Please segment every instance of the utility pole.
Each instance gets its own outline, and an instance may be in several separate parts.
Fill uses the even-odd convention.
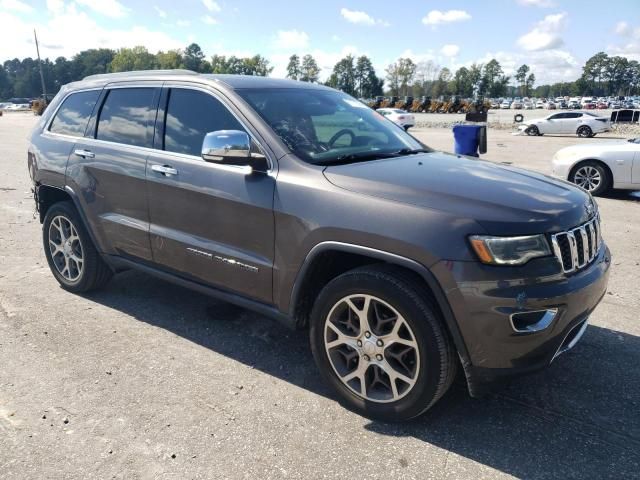
[[[40,58],[40,55],[38,41],[36,31],[34,28],[34,34],[35,42],[37,53],[39,67],[39,71],[41,80],[43,96],[43,100],[45,105],[47,104],[47,100],[45,83],[42,66],[42,62]]]

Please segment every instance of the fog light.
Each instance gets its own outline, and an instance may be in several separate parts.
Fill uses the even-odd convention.
[[[513,330],[520,333],[528,333],[537,332],[545,329],[551,325],[558,312],[557,307],[552,309],[522,312],[511,314],[510,319]]]

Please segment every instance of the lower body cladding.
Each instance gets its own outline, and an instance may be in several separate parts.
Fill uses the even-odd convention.
[[[557,356],[573,347],[585,332],[589,316],[599,303],[606,291],[610,264],[610,252],[604,243],[596,258],[581,270],[570,275],[563,274],[556,259],[551,257],[533,260],[521,267],[488,266],[475,262],[439,262],[432,269],[444,289],[468,353],[464,366],[471,394],[475,397],[486,392],[493,384],[510,377],[536,371],[549,365]]]

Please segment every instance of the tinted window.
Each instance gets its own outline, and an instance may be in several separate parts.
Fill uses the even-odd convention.
[[[219,130],[244,130],[240,124],[222,103],[210,95],[203,92],[186,89],[171,89],[169,96],[165,124],[164,150],[191,155],[200,157],[204,137],[207,133]]]
[[[126,89],[114,89],[109,92],[101,111],[98,123],[97,138],[102,140],[137,146],[149,146],[148,126],[151,118],[152,104],[155,88],[128,88]]]
[[[64,101],[56,114],[50,127],[51,132],[79,137],[83,136],[89,119],[91,115],[96,102],[100,94],[99,90],[80,92],[69,95]]]
[[[556,114],[549,117],[549,120],[557,120],[563,118],[563,115],[565,114]]]
[[[579,118],[583,115],[580,113],[567,113],[563,115],[565,115],[565,118],[576,119],[574,118]]]

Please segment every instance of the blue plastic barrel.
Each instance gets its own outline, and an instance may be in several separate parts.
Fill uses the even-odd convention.
[[[478,149],[480,141],[480,130],[484,127],[480,125],[474,125],[463,124],[453,126],[454,142],[454,152],[458,154],[478,157]]]

